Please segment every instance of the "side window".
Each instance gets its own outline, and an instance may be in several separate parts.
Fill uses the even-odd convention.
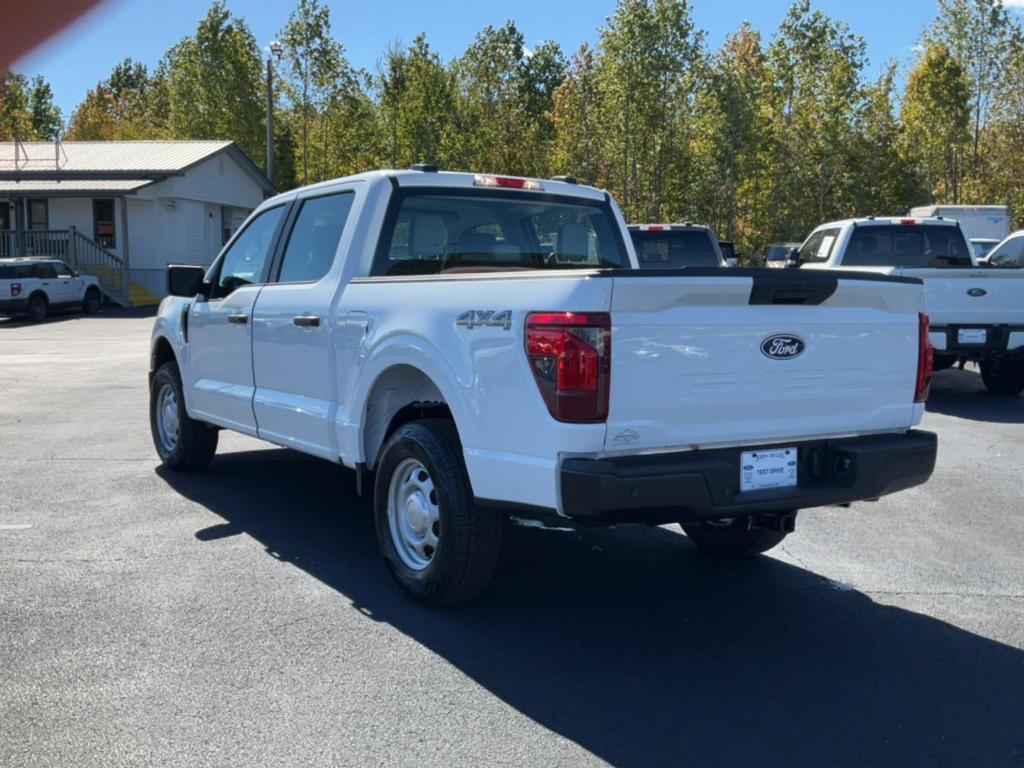
[[[62,262],[57,262],[55,265],[57,272],[57,277],[62,278],[71,278],[75,276],[72,269]]]
[[[353,203],[355,193],[347,192],[307,199],[303,203],[290,235],[283,259],[279,282],[315,282],[327,274],[333,264],[340,238]]]
[[[829,258],[834,244],[839,233],[839,229],[826,229],[813,233],[800,249],[800,256],[801,262],[826,262]]]
[[[32,269],[32,277],[45,280],[54,279],[58,276],[53,264],[47,262],[34,265]]]
[[[224,255],[215,281],[213,298],[222,298],[242,286],[261,282],[269,254],[274,241],[274,237],[285,209],[285,206],[277,206],[260,214],[250,222]]]
[[[992,253],[989,258],[989,264],[993,266],[1012,267],[1020,267],[1024,265],[1024,236],[1009,239],[996,249]]]

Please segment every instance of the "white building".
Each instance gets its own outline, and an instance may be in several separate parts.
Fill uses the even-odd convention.
[[[98,274],[107,296],[120,303],[136,305],[154,301],[165,294],[165,268],[169,263],[209,264],[252,209],[273,192],[272,185],[260,169],[231,141],[99,141],[95,142],[0,142],[0,256],[39,255],[60,256],[82,271]]]

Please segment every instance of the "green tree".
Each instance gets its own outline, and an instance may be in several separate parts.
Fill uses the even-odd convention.
[[[700,60],[703,34],[696,30],[687,0],[620,0],[612,17],[601,31],[597,78],[602,107],[602,120],[607,127],[602,152],[610,163],[609,182],[629,218],[659,220],[684,208],[689,154],[689,126],[695,89],[696,68]]]
[[[310,176],[310,146],[315,140],[311,133],[318,130],[324,138],[328,132],[322,120],[344,94],[353,92],[355,75],[344,56],[343,46],[331,37],[330,10],[315,0],[300,0],[298,6],[292,12],[285,27],[279,32],[279,38],[284,47],[283,70],[284,89],[297,114],[303,183],[308,183]],[[322,175],[327,158],[321,155],[319,169]]]
[[[855,209],[860,214],[887,215],[904,211],[917,202],[915,180],[901,154],[902,129],[894,108],[894,96],[897,67],[895,63],[890,63],[875,83],[866,90],[864,103],[858,119],[858,143],[854,153]]]
[[[63,123],[60,111],[53,102],[52,88],[42,76],[36,76],[30,80],[23,74],[8,71],[0,73],[0,140],[19,139],[23,141],[42,140],[51,140],[63,130]]]
[[[971,150],[971,87],[967,75],[943,43],[931,43],[909,77],[902,106],[901,119],[904,131],[904,156],[922,181],[923,189],[933,201],[957,204],[961,202],[966,161]]]
[[[758,214],[769,206],[761,207],[762,152],[763,138],[769,130],[766,101],[769,88],[767,62],[760,34],[745,22],[736,33],[729,37],[708,63],[697,98],[695,141],[695,177],[699,185],[693,212],[727,239],[737,241],[746,252],[762,244],[756,236]]]
[[[856,144],[856,119],[864,97],[862,75],[865,62],[865,40],[851,32],[845,23],[833,20],[820,11],[811,11],[809,0],[798,0],[790,9],[768,51],[772,83],[768,189],[777,206],[771,227],[771,239],[800,239],[818,222],[839,216],[855,214],[855,178],[852,149]]]
[[[994,97],[999,90],[1012,50],[1011,42],[1017,25],[1011,20],[1002,0],[938,0],[939,13],[934,23],[925,35],[925,44],[932,46],[939,44],[944,46],[963,71],[970,90],[969,100],[971,115],[972,147],[969,172],[977,173],[981,162],[983,134]]]
[[[601,161],[599,149],[602,143],[601,103],[597,80],[597,67],[594,54],[590,47],[585,43],[571,58],[564,80],[554,95],[552,111],[552,121],[555,134],[551,162],[552,170],[558,173],[576,176],[587,183],[604,184],[607,177],[607,168]]]
[[[155,77],[153,99],[156,106],[166,109],[166,132],[174,138],[233,139],[257,164],[265,155],[265,104],[261,55],[254,36],[243,20],[232,15],[222,0],[215,0],[194,34],[184,39],[168,51]],[[149,115],[155,114],[151,106]]]

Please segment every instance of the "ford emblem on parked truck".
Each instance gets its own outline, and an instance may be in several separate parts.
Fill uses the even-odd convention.
[[[800,337],[789,334],[778,334],[765,338],[761,344],[761,351],[768,358],[779,360],[791,359],[797,357],[803,353],[806,347],[805,343]]]
[[[972,287],[967,291],[967,295],[971,297],[980,297],[984,296],[988,293],[985,289],[978,287]]]

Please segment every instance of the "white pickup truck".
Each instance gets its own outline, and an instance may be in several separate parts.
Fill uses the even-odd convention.
[[[934,469],[936,437],[917,430],[931,373],[920,280],[874,275],[707,269],[639,271],[623,216],[608,193],[568,182],[440,172],[425,170],[368,173],[292,191],[262,203],[207,270],[173,266],[152,335],[150,417],[156,451],[169,469],[197,469],[212,461],[221,427],[352,467],[360,490],[371,473],[379,544],[390,572],[405,590],[429,604],[455,603],[483,590],[496,565],[505,514],[590,524],[678,522],[701,550],[723,556],[764,552],[792,530],[797,509],[875,498],[925,482]]]
[[[979,266],[957,221],[943,218],[864,218],[831,222],[817,227],[800,248],[800,266],[805,269],[853,270],[920,278],[925,288],[925,311],[930,321],[930,340],[935,350],[935,367],[938,371],[962,360],[978,361],[985,386],[993,394],[1016,395],[1024,391],[1024,271],[995,269]]]

